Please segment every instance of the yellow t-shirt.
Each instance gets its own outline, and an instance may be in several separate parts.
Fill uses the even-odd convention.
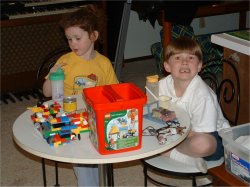
[[[67,96],[71,95],[82,94],[82,92],[83,88],[103,85],[114,84],[118,83],[118,81],[114,71],[111,63],[109,59],[98,52],[96,50],[96,55],[94,59],[87,61],[83,59],[78,56],[73,52],[68,53],[59,58],[56,64],[65,63],[67,64],[61,68],[64,70],[65,75],[64,86],[64,95]]]

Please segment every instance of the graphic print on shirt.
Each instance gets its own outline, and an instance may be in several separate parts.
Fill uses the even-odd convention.
[[[82,75],[83,76],[76,76],[74,79],[73,87],[73,91],[72,95],[81,94],[83,88],[87,88],[96,86],[97,82],[97,76],[94,74],[90,74],[86,76]]]

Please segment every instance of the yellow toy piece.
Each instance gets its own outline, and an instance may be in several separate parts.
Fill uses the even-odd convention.
[[[40,107],[28,107],[27,109],[31,110],[33,113],[43,112],[43,109]]]

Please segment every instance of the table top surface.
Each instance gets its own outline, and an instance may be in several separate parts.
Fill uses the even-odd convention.
[[[226,48],[228,48],[238,52],[242,53],[246,55],[250,55],[250,41],[242,39],[238,37],[233,36],[226,33],[221,33],[219,34],[212,34],[211,37],[211,42]]]
[[[23,149],[30,153],[40,157],[52,160],[71,163],[94,164],[101,164],[122,162],[135,160],[144,158],[158,154],[170,149],[178,144],[185,139],[189,132],[190,128],[190,121],[188,115],[183,111],[175,106],[172,105],[171,109],[175,111],[178,119],[180,121],[181,125],[185,125],[187,127],[184,131],[184,135],[175,135],[170,138],[164,145],[160,145],[156,137],[154,136],[142,136],[142,148],[137,150],[120,153],[111,154],[107,155],[101,155],[95,148],[89,138],[89,133],[81,133],[81,140],[77,140],[73,141],[68,144],[62,146],[54,147],[49,146],[45,139],[42,136],[34,127],[33,123],[30,118],[32,111],[28,110],[21,114],[15,121],[13,127],[13,136],[16,143]],[[156,129],[165,126],[143,118],[143,129],[150,125],[155,127]],[[78,109],[83,108],[84,104],[81,97],[77,96]],[[146,107],[143,108],[146,110]]]

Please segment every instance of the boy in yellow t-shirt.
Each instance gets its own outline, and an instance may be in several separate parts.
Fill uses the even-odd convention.
[[[94,49],[94,44],[100,37],[103,22],[105,18],[101,11],[97,9],[97,7],[93,5],[87,5],[75,12],[71,13],[61,20],[61,25],[64,30],[69,46],[72,51],[62,56],[51,69],[49,73],[55,72],[58,67],[62,67],[65,73],[64,88],[64,96],[81,94],[83,88],[99,85],[113,84],[118,83],[118,81],[110,61],[108,58],[102,55]],[[79,164],[74,166],[74,170],[78,181],[78,186],[99,186],[98,165],[87,164],[89,165]],[[43,92],[46,97],[50,97],[52,93],[51,83],[47,74],[43,87]]]
[[[104,56],[94,49],[94,45],[97,40],[100,39],[100,35],[102,28],[103,18],[105,18],[101,11],[97,9],[97,7],[93,5],[87,5],[79,10],[70,14],[61,20],[61,25],[64,30],[71,52],[62,56],[51,69],[50,72],[55,72],[58,67],[62,67],[64,71],[65,75],[64,86],[64,96],[72,95],[81,94],[83,88],[98,85],[102,85],[118,83],[118,81],[110,61],[107,57]],[[50,97],[52,94],[51,83],[47,76],[45,81],[43,85],[43,92],[46,97]]]

